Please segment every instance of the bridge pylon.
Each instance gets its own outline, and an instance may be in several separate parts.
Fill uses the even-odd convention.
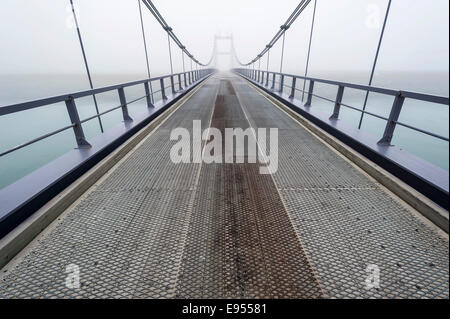
[[[231,69],[235,66],[234,62],[233,47],[233,35],[222,36],[224,35],[215,35],[214,40],[215,59],[214,60],[215,67],[219,69]],[[229,56],[229,67],[220,65],[221,63],[225,63],[226,59],[222,59],[218,57],[226,57]],[[228,45],[219,45],[223,43],[228,43]]]

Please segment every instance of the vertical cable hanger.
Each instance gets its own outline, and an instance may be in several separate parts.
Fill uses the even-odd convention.
[[[285,39],[286,31],[289,27],[285,25],[281,26],[281,29],[284,30],[282,44],[281,60],[280,63],[280,73],[282,73],[283,69],[284,52],[285,46]]]
[[[388,3],[384,21],[383,24],[381,33],[373,65],[371,72],[369,83],[368,85],[371,86],[373,81],[374,75],[376,68],[380,51],[388,19],[390,11],[391,5],[392,0],[389,0]],[[369,95],[369,91],[367,91],[366,94],[364,103],[363,107],[363,111],[361,114],[361,116],[359,124],[358,129],[361,129],[362,123],[364,117],[364,113],[366,109]]]
[[[170,63],[171,75],[173,75],[173,66],[172,55],[171,48],[170,37],[169,32],[173,30],[169,27],[167,28],[166,29],[167,33],[168,31],[167,37],[168,35],[168,45],[169,55]]]
[[[83,57],[86,70],[89,82],[90,88],[93,89],[93,85],[91,76],[89,68],[85,51],[83,43],[79,26],[73,2],[73,0],[70,0],[70,3],[76,28],[79,41]],[[97,114],[99,116],[99,112],[97,100],[95,94],[93,96],[95,107]],[[98,119],[101,132],[103,133],[104,131],[102,123],[101,118],[102,117],[98,116]]]
[[[269,72],[269,68],[270,56],[270,47],[269,50],[267,52],[267,72]]]
[[[183,73],[187,72],[185,70],[185,65],[184,52],[185,51],[181,50],[182,59]]]
[[[140,17],[141,25],[143,40],[144,47],[146,60],[147,70],[149,80],[151,77],[150,67],[146,41],[145,32],[144,26],[143,19],[141,4],[141,0],[136,0],[138,1]],[[151,102],[154,103],[153,96],[152,82],[150,80],[150,88]]]
[[[305,72],[305,76],[306,78],[308,74],[310,57],[313,35],[315,20],[316,10],[317,4],[317,0],[315,0],[314,5],[312,21],[309,42],[307,57]],[[306,80],[305,78],[304,82],[302,94],[302,103],[304,100],[305,91],[306,87]]]

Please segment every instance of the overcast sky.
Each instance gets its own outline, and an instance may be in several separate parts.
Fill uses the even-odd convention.
[[[72,23],[69,0],[3,0],[0,15],[1,26],[0,74],[35,73],[83,73],[84,69],[75,29],[71,27]],[[297,5],[299,0],[153,0],[155,4],[179,37],[193,54],[203,61],[208,60],[213,46],[214,34],[233,35],[238,56],[243,62],[252,59],[264,46]],[[315,31],[312,45],[311,72],[315,73],[350,71],[370,71],[388,0],[318,0]],[[394,0],[380,56],[379,70],[426,71],[448,71],[449,29],[449,0]],[[115,73],[127,73],[145,76],[145,58],[139,19],[138,0],[74,0],[79,12],[80,26],[86,49],[89,63],[94,74]],[[286,36],[286,72],[302,74],[304,70],[313,6],[313,0]],[[143,5],[148,47],[152,72],[156,74],[169,72],[167,36]],[[272,52],[270,68],[275,70],[279,69],[280,46],[276,46]],[[181,71],[181,52],[174,48],[175,71]],[[222,43],[220,49],[227,50],[226,43]]]

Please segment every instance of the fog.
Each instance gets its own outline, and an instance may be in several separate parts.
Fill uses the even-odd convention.
[[[3,0],[0,12],[1,29],[0,75],[19,74],[84,74],[84,65],[70,10],[69,0]],[[269,0],[154,0],[154,3],[181,40],[200,61],[208,61],[212,51],[215,35],[233,35],[235,47],[240,60],[247,62],[260,52],[296,6],[299,0]],[[373,61],[388,0],[318,0],[315,27],[312,45],[310,66],[311,74],[320,75],[354,72],[369,74]],[[377,71],[449,72],[448,52],[449,48],[449,0],[420,1],[416,0],[393,0],[392,6],[380,55]],[[94,78],[109,74],[123,74],[125,79],[145,78],[146,66],[138,8],[138,0],[74,0],[86,49],[88,61]],[[300,74],[304,73],[314,0],[286,34],[286,45],[284,71]],[[144,21],[150,57],[150,66],[153,74],[170,73],[166,34],[143,4]],[[271,53],[270,70],[280,70],[281,40]],[[181,50],[172,46],[175,72],[182,71]],[[229,56],[216,59],[215,67],[225,69],[230,67]],[[222,41],[217,48],[221,51],[229,51],[229,43]],[[266,68],[266,56],[261,63]]]

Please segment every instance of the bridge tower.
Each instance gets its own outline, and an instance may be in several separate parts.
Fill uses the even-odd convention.
[[[218,69],[225,70],[232,69],[235,65],[234,66],[233,43],[233,35],[225,36],[219,35],[215,35],[214,41],[215,57],[215,67]]]

